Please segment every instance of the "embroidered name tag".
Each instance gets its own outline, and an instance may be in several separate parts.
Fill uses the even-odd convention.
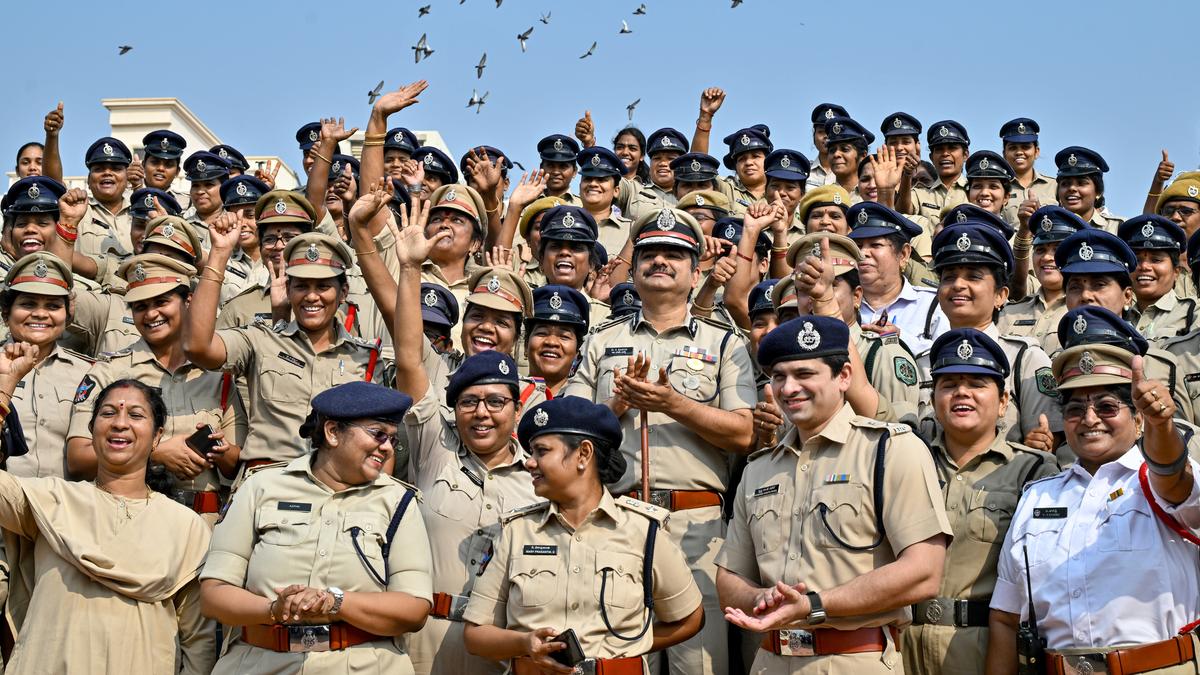
[[[1035,508],[1033,511],[1033,518],[1038,519],[1059,519],[1066,518],[1068,514],[1068,509],[1065,507],[1048,507],[1044,508]]]
[[[483,488],[483,480],[478,476],[474,474],[471,470],[464,466],[459,469],[467,476],[468,479],[478,487]]]
[[[305,365],[304,362],[300,359],[291,355],[287,354],[281,351],[278,355],[280,359],[281,359],[291,364],[304,369]]]
[[[825,484],[839,484],[848,483],[850,480],[850,474],[831,474],[826,476],[824,480]]]
[[[235,274],[235,275],[244,279],[247,278],[247,273],[237,268],[233,268],[227,267],[226,270],[231,273]]]
[[[557,545],[525,545],[523,548],[523,555],[546,556],[553,556],[557,555]]]
[[[616,356],[634,356],[634,348],[630,346],[628,347],[609,347],[605,349],[604,355],[605,357]]]
[[[287,502],[279,502],[277,505],[277,509],[282,511],[311,512],[312,507],[311,503]]]
[[[1200,373],[1193,373],[1185,375],[1185,382],[1193,382],[1200,381]]]
[[[130,325],[134,325],[134,320],[132,317],[126,316],[127,317],[122,317],[122,322]]]
[[[776,494],[779,492],[779,484],[773,484],[756,489],[753,494],[754,497],[758,497]]]
[[[1021,319],[1014,321],[1014,326],[1031,326],[1036,324],[1036,319]]]

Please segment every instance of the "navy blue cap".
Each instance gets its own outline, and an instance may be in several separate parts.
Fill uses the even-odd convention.
[[[934,341],[930,351],[931,375],[935,378],[940,375],[955,374],[982,375],[1004,379],[1010,374],[1010,364],[1001,346],[985,333],[973,328],[960,328],[948,331],[940,336]]]
[[[1174,222],[1162,216],[1152,214],[1135,216],[1118,226],[1117,236],[1128,243],[1133,251],[1149,249],[1184,252],[1187,246],[1187,236],[1182,228]]]
[[[1069,348],[1085,344],[1106,344],[1123,348],[1138,355],[1145,355],[1149,347],[1149,342],[1137,330],[1134,326],[1109,310],[1100,306],[1084,305],[1068,311],[1060,320],[1057,329],[1057,336],[1063,349]]]
[[[1127,243],[1115,235],[1097,228],[1088,228],[1078,231],[1059,243],[1055,253],[1055,262],[1064,277],[1071,274],[1105,274],[1128,275],[1137,267],[1136,256]]]
[[[748,297],[748,313],[751,317],[759,312],[770,311],[774,311],[771,295],[772,290],[779,281],[779,279],[769,279],[756,284],[751,290]]]
[[[921,123],[913,116],[903,112],[896,112],[885,117],[881,125],[880,129],[885,137],[900,136],[905,136],[910,135],[919,137],[923,129]]]
[[[670,152],[687,153],[690,147],[688,139],[680,132],[673,128],[663,128],[655,131],[648,137],[646,155],[648,157],[660,152]]]
[[[673,159],[670,164],[676,181],[688,183],[706,182],[717,178],[720,165],[716,157],[703,153],[692,153],[688,152]]]
[[[1010,184],[1015,178],[1015,173],[1010,165],[1000,154],[987,150],[973,152],[966,160],[966,177],[968,181],[972,179],[992,178],[999,179]]]
[[[432,324],[449,328],[457,324],[459,317],[459,307],[456,299],[448,289],[439,284],[428,282],[421,282],[422,302],[422,317],[423,323]]]
[[[875,135],[851,117],[836,116],[827,120],[824,126],[826,134],[826,145],[847,142],[853,143],[857,141],[862,142],[869,146],[875,139]]]
[[[767,154],[773,151],[773,145],[769,139],[770,131],[766,125],[760,124],[745,128],[726,136],[723,140],[729,149],[723,160],[724,166],[728,169],[735,169],[736,159],[739,155],[756,150],[760,150]]]
[[[545,434],[564,434],[581,435],[602,441],[603,449],[595,454],[600,480],[608,485],[621,479],[627,469],[627,462],[620,448],[623,437],[621,422],[605,404],[598,404],[578,396],[563,396],[544,401],[523,414],[517,428],[517,437],[522,446],[528,451],[533,440]]]
[[[519,386],[519,377],[517,365],[511,356],[497,350],[487,350],[467,357],[451,376],[446,389],[446,403],[452,407],[464,390],[475,385],[499,383],[509,385],[516,392]]]
[[[590,177],[621,177],[624,173],[624,166],[620,159],[614,152],[607,148],[599,146],[592,146],[581,151],[576,157],[580,168],[579,172],[581,176]]]
[[[460,157],[459,168],[461,175],[468,176],[467,162],[473,150],[477,157],[481,159],[486,155],[489,162],[495,163],[499,158],[503,157],[503,161],[500,166],[502,173],[513,168],[513,164],[503,152],[494,146],[483,145],[473,147]]]
[[[1034,236],[1033,245],[1037,245],[1062,241],[1071,235],[1090,226],[1077,215],[1058,205],[1042,206],[1030,216],[1029,226]]]
[[[769,154],[764,163],[765,173],[768,177],[794,181],[805,181],[809,174],[811,166],[809,160],[799,151],[787,149],[777,149]]]
[[[315,396],[312,400],[312,410],[300,428],[300,436],[308,438],[316,431],[317,415],[325,419],[338,420],[373,419],[390,422],[398,425],[402,423],[405,414],[413,404],[412,397],[391,388],[358,380],[354,380],[325,390]]]
[[[177,133],[167,130],[155,130],[145,135],[142,140],[146,154],[164,159],[179,159],[186,148],[187,144],[185,139]]]
[[[388,206],[394,211],[408,213],[412,202],[407,183],[400,179],[392,179],[393,194]],[[397,214],[397,222],[400,218]]]
[[[609,258],[606,248],[598,241],[594,245],[594,266],[603,267],[608,264]]]
[[[451,159],[441,150],[431,146],[420,146],[412,155],[412,159],[422,163],[426,173],[431,173],[443,177],[447,183],[457,183],[459,179],[458,171]]]
[[[1003,142],[1008,143],[1034,143],[1038,142],[1038,135],[1040,132],[1040,128],[1036,121],[1029,118],[1022,117],[1011,120],[1002,125],[999,135]]]
[[[128,166],[132,161],[132,155],[128,147],[118,139],[111,137],[103,137],[94,142],[85,153],[85,166],[101,163],[110,163]]]
[[[744,222],[742,217],[726,216],[717,219],[712,228],[712,237],[729,242],[735,246],[739,243],[744,231]],[[755,252],[761,255],[769,251],[773,241],[767,231],[763,230],[759,234],[758,238],[755,243]]]
[[[822,126],[826,120],[837,116],[848,117],[850,116],[844,107],[835,103],[820,103],[812,109],[811,120],[814,126]]]
[[[1058,152],[1055,156],[1055,163],[1058,169],[1058,177],[1073,176],[1079,176],[1107,172],[1109,167],[1101,155],[1093,150],[1079,146],[1070,146]]]
[[[227,208],[247,204],[256,204],[259,198],[270,191],[270,187],[262,181],[252,176],[246,175],[241,175],[223,182],[219,190],[223,205]]]
[[[383,146],[385,150],[390,148],[405,151],[411,156],[416,151],[420,144],[415,134],[406,128],[399,127],[388,130]]]
[[[802,315],[778,326],[767,334],[759,343],[757,355],[758,363],[767,370],[777,363],[785,361],[820,358],[828,356],[848,355],[849,333],[848,326],[838,318],[808,315]]]
[[[197,151],[189,156],[184,162],[183,166],[184,172],[188,180],[193,182],[215,180],[222,180],[229,175],[229,164],[218,156],[207,151]]]
[[[301,151],[307,151],[319,140],[320,136],[321,126],[319,122],[311,122],[304,125],[297,130],[295,137]]]
[[[209,151],[228,162],[231,168],[245,172],[249,170],[249,166],[248,162],[243,154],[235,148],[226,144],[219,144],[213,146]]]
[[[9,189],[5,197],[5,211],[10,214],[23,213],[57,213],[59,209],[58,201],[66,193],[66,187],[54,179],[43,176],[29,176],[16,181]]]
[[[144,187],[133,192],[130,197],[130,214],[132,218],[149,219],[155,207],[153,199],[157,198],[159,205],[166,211],[167,215],[180,216],[183,211],[177,200],[169,193],[160,189]]]
[[[640,297],[634,285],[630,282],[622,282],[612,288],[608,299],[611,310],[610,317],[617,318],[640,311],[642,307]]]
[[[1200,235],[1200,229],[1189,238],[1187,248],[1187,260],[1189,268],[1194,271],[1200,271]]]
[[[546,161],[563,162],[575,162],[576,158],[580,151],[579,144],[573,138],[560,134],[553,134],[540,140],[537,145],[537,150],[541,159]]]
[[[944,224],[962,223],[972,220],[991,225],[1001,233],[1006,241],[1011,239],[1016,231],[1009,223],[999,216],[976,205],[969,203],[962,203],[952,208],[943,219]]]
[[[954,265],[977,265],[1002,266],[1005,274],[1011,274],[1015,267],[1015,261],[1006,237],[991,224],[969,220],[962,223],[953,223],[946,226],[935,236],[932,244],[933,268],[937,270]]]
[[[904,236],[905,240],[910,240],[924,232],[921,227],[901,214],[881,204],[867,201],[852,205],[847,212],[847,217],[851,227],[848,237],[857,241],[870,238],[900,234]]]
[[[589,327],[590,305],[586,297],[578,291],[567,286],[555,284],[548,284],[532,290],[534,300],[533,315],[525,320],[527,330],[531,330],[535,323],[560,323],[575,327],[582,333],[586,333]]]
[[[329,178],[332,180],[343,174],[347,165],[351,166],[351,172],[356,181],[360,178],[360,165],[358,160],[352,156],[338,153],[331,156],[332,162],[330,165]]]
[[[937,145],[953,143],[969,146],[970,139],[964,126],[953,120],[943,120],[931,125],[927,133],[927,146],[931,148]]]
[[[556,240],[595,243],[598,237],[598,226],[594,218],[587,210],[577,206],[563,204],[548,209],[542,217],[541,226],[541,241]]]

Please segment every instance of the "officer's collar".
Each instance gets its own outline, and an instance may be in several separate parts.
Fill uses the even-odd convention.
[[[1007,439],[1004,428],[998,428],[992,444],[983,452],[968,460],[967,464],[971,464],[975,460],[993,452],[1000,454],[1006,463],[1013,458],[1014,452]],[[942,454],[948,464],[955,467],[959,470],[963,470],[965,466],[956,464],[946,447],[944,432],[939,431],[932,445],[934,451]]]
[[[577,527],[571,528],[560,516],[560,512],[555,502],[550,501],[548,508],[543,510],[540,515],[539,529],[544,528],[552,516],[566,529],[577,531],[594,520],[593,514],[599,513],[607,515],[613,522],[620,523],[619,515],[620,511],[609,491],[606,487],[602,492],[602,496],[595,510]]]
[[[688,332],[690,337],[695,338],[698,327],[698,320],[690,313],[690,303],[687,308],[683,323],[679,325],[657,333],[660,335],[685,327]],[[644,321],[641,308],[635,314],[631,326],[632,332],[638,332],[643,325],[652,330],[654,329],[649,323]]]
[[[848,402],[844,402],[842,407],[835,413],[821,430],[810,441],[816,438],[822,438],[836,445],[844,444],[848,440],[851,427],[851,419],[856,415]]]
[[[988,326],[982,331],[982,332],[995,341],[999,340],[1001,336],[997,326],[994,322],[989,322]]]
[[[1171,312],[1179,303],[1178,297],[1173,289],[1168,289],[1168,291],[1150,306],[1153,307],[1163,312]]]

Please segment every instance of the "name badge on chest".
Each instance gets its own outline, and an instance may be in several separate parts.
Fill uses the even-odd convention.
[[[557,545],[524,545],[522,551],[523,555],[542,556],[556,556],[558,552],[558,548]]]
[[[1062,519],[1067,517],[1068,513],[1067,507],[1045,507],[1033,509],[1033,519]]]
[[[291,364],[304,369],[305,365],[304,362],[300,359],[294,356],[285,353],[281,351],[278,355],[280,359]]]

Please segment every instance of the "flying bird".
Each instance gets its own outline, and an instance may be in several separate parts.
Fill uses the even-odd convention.
[[[419,8],[419,18],[423,17],[429,14],[431,9],[431,5],[426,5]]]
[[[548,12],[540,17],[540,21],[544,24],[548,25],[550,22],[551,14],[552,13]]]
[[[639,98],[627,106],[628,119],[632,122],[635,108],[640,104],[640,98]]]
[[[485,92],[481,98],[478,94],[476,90],[473,89],[473,94],[466,107],[477,106],[477,114],[480,113],[483,106],[486,102],[486,100],[490,92]]]
[[[423,58],[427,58],[435,52],[428,47],[427,38],[427,34],[423,34],[417,44],[411,48],[414,50],[415,63],[419,63]]]
[[[735,8],[739,6],[739,5],[743,3],[743,0],[732,0],[732,3],[731,8]]]
[[[526,52],[527,46],[526,44],[529,39],[534,29],[532,26],[528,29],[522,33],[517,36],[522,52]]]
[[[633,32],[629,27],[626,21],[622,19],[622,26],[618,34],[629,34]]]
[[[368,92],[369,104],[373,104],[380,95],[385,82],[381,80],[374,89]]]
[[[475,67],[477,74],[477,79],[481,79],[484,70],[486,66],[487,54],[484,52],[479,62]]]
[[[133,47],[128,45],[122,45],[118,47],[119,51],[119,55],[123,55],[127,53],[133,49]]]
[[[647,7],[643,2],[639,7],[635,9],[633,13],[635,16],[639,16],[646,15],[646,11]]]
[[[496,6],[498,9],[501,5],[503,1],[504,0],[496,0]]]
[[[594,41],[586,53],[578,58],[583,59],[593,55],[597,47],[597,42]]]

